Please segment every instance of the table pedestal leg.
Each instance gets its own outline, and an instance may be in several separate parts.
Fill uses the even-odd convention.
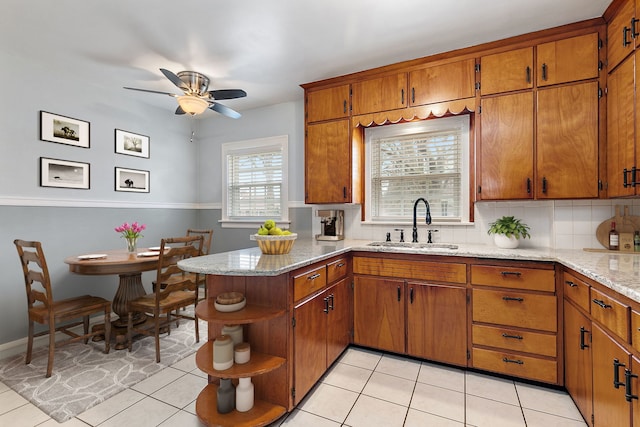
[[[119,285],[112,303],[112,311],[120,317],[112,322],[112,333],[116,339],[115,349],[122,349],[127,348],[127,329],[128,315],[129,311],[128,306],[128,302],[145,295],[146,293],[142,284],[141,273],[135,273],[133,274],[123,274],[119,275]],[[138,312],[134,312],[133,319],[133,323],[137,325],[146,321],[147,317],[144,313]]]

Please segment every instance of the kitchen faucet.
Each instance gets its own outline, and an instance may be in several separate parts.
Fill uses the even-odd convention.
[[[417,206],[421,200],[423,201],[426,207],[426,216],[425,220],[427,225],[430,225],[432,221],[430,210],[430,206],[427,200],[421,197],[422,198],[418,198],[414,204],[413,211],[413,235],[412,242],[417,244],[418,240],[417,222],[416,217]]]

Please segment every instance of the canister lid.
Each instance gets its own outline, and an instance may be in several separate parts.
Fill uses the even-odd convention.
[[[247,342],[243,342],[236,345],[235,344],[234,351],[239,352],[243,352],[250,351],[250,344]]]

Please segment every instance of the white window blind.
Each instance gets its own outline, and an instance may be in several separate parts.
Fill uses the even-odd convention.
[[[223,151],[226,173],[224,177],[226,182],[225,209],[225,220],[239,220],[288,219],[286,212],[287,206],[286,195],[286,136],[284,140],[274,144],[273,139],[262,141],[233,144],[224,144]]]
[[[408,133],[404,132],[394,134],[391,126],[379,135],[373,134],[370,139],[370,207],[372,220],[406,220],[413,217],[413,204],[418,198],[423,197],[429,201],[433,221],[450,222],[461,222],[463,217],[463,183],[465,146],[468,142],[468,117],[466,121],[462,120],[436,119]],[[420,212],[425,211],[422,205]]]

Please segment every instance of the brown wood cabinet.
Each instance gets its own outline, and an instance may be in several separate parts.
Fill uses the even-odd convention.
[[[409,106],[415,106],[447,101],[459,99],[468,98],[475,96],[475,59],[467,59],[467,60],[434,66],[429,66],[409,72],[410,95]]]
[[[633,31],[637,31],[640,29],[635,19],[638,15],[636,11],[636,0],[627,0],[619,2],[620,6],[612,19],[608,22],[607,29],[607,51],[608,67],[611,71],[626,58],[630,54],[633,52],[636,46],[635,41],[637,37],[633,37]]]
[[[593,412],[593,379],[591,326],[591,320],[570,302],[570,298],[566,298],[564,302],[564,344],[565,386],[583,417],[589,425],[593,425],[591,419]]]
[[[540,87],[570,82],[597,78],[599,67],[598,52],[599,40],[598,33],[594,32],[586,35],[577,36],[538,45],[536,49],[537,56],[536,61],[537,67],[536,76],[537,86]]]
[[[408,98],[407,85],[407,73],[403,72],[382,77],[356,82],[352,84],[352,114],[357,115],[384,111],[407,107]]]
[[[348,84],[340,86],[306,92],[306,118],[309,123],[334,119],[345,118],[350,115],[350,86]]]
[[[526,89],[531,89],[533,86],[533,75],[534,71],[533,60],[533,47],[523,48],[481,57],[481,80],[480,89],[483,96],[487,95]]]

